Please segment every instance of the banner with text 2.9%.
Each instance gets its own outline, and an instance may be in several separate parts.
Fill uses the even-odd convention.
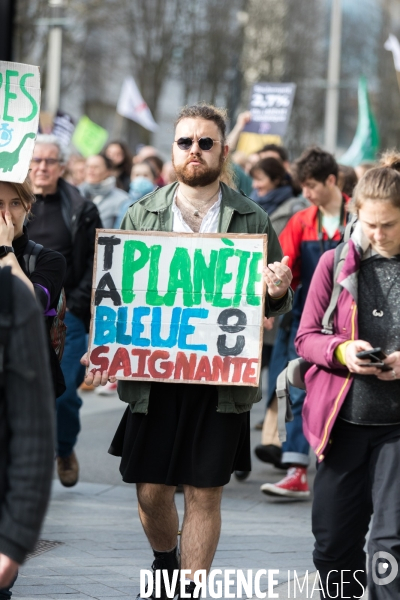
[[[267,235],[184,234],[106,230],[98,230],[97,235],[92,298],[92,316],[89,351],[90,363],[88,370],[108,370],[110,376],[128,380],[150,380],[221,385],[258,386],[260,372],[260,361],[263,333],[264,297],[265,288],[261,271],[266,261]]]

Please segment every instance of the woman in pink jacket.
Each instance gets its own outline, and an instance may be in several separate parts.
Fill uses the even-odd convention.
[[[400,217],[400,171],[400,154],[384,158],[384,166],[368,171],[356,186],[352,207],[358,218],[338,280],[342,288],[336,308],[332,335],[321,333],[322,320],[330,301],[333,284],[334,251],[328,251],[322,257],[313,278],[296,340],[296,349],[299,355],[314,364],[306,374],[307,394],[303,410],[304,433],[316,453],[319,464],[315,481],[312,522],[315,539],[314,561],[326,593],[320,597],[360,598],[367,584],[365,542],[372,514],[374,514],[368,545],[369,562],[368,577],[369,600],[400,598],[400,576],[397,571],[400,560]],[[386,356],[378,366],[371,366],[371,359],[357,357],[358,353],[380,347]]]

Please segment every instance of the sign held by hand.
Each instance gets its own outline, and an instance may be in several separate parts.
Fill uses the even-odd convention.
[[[22,183],[27,176],[32,156],[39,123],[40,95],[40,76],[39,67],[25,64],[0,61],[0,181]]]
[[[110,376],[115,376],[119,379],[227,385],[258,386],[260,373],[265,293],[262,269],[266,261],[267,236],[243,234],[180,234],[160,232],[97,230],[97,236],[94,271],[88,371],[108,370]]]
[[[292,83],[255,83],[252,89],[249,107],[251,114],[251,121],[245,126],[244,131],[260,134],[276,135],[282,137],[285,135],[289,122],[296,88],[296,84]]]

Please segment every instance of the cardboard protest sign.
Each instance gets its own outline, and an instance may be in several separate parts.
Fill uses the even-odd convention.
[[[53,125],[53,119],[54,115],[51,113],[47,111],[41,111],[39,115],[39,133],[42,134],[50,134],[52,133]]]
[[[245,126],[244,131],[260,134],[264,134],[284,136],[286,132],[290,117],[296,88],[296,84],[292,83],[258,83],[253,85],[249,106],[252,117],[251,121]]]
[[[18,183],[22,183],[27,176],[32,156],[39,123],[40,93],[40,78],[39,67],[24,64],[0,61],[0,180]]]
[[[86,116],[82,116],[77,125],[72,138],[72,142],[79,152],[86,158],[100,152],[108,139],[108,132],[103,128],[92,121]]]
[[[92,299],[92,316],[89,350],[89,370],[108,370],[110,375],[127,380],[150,380],[221,385],[235,385],[258,386],[260,373],[265,290],[261,269],[266,262],[267,235],[185,234],[107,230],[97,230]]]
[[[280,136],[272,135],[267,135],[259,134],[248,132],[242,132],[239,137],[239,138],[236,150],[243,152],[248,155],[260,151],[265,145],[270,144],[282,145],[282,140]]]

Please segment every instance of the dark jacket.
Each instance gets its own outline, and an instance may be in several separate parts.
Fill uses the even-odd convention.
[[[272,227],[267,214],[254,202],[221,182],[222,195],[220,212],[219,233],[231,233],[268,234],[267,263],[282,260],[283,254],[277,237]],[[172,205],[178,183],[174,183],[153,192],[131,206],[128,210],[120,228],[127,230],[156,231],[172,231],[173,225],[173,216]],[[220,385],[218,389],[218,412],[239,413],[250,410],[254,402],[258,402],[261,398],[261,388],[246,386],[234,386]],[[151,383],[146,381],[119,381],[118,390],[120,398],[131,405],[133,412],[147,413]],[[273,303],[267,294],[265,305],[266,316],[276,316],[287,312],[291,309],[293,294],[290,288],[283,299]]]
[[[44,323],[40,309],[32,294],[21,280],[13,276],[12,281],[13,321],[7,346],[5,367],[6,379],[5,387],[0,390],[0,552],[21,564],[28,553],[34,549],[45,513],[50,493],[54,459],[54,397],[51,380]]]
[[[254,189],[250,197],[267,212],[276,233],[279,236],[292,216],[297,212],[310,206],[310,203],[304,198],[300,196],[294,197],[293,189],[291,185],[284,185],[269,192],[263,196],[259,196]]]
[[[26,267],[24,256],[29,254],[27,247],[29,239],[26,227],[24,227],[23,235],[13,240],[13,247],[19,264],[22,270],[32,283],[34,287],[37,300],[42,307],[46,325],[49,351],[50,364],[54,389],[56,397],[60,397],[65,390],[65,381],[58,358],[51,343],[50,332],[53,322],[65,277],[66,269],[66,262],[64,257],[58,252],[44,248],[40,252],[36,258],[34,270],[31,273]]]
[[[58,187],[62,201],[62,214],[65,222],[71,233],[72,241],[72,260],[71,273],[67,273],[67,279],[72,289],[66,290],[67,298],[67,307],[72,313],[84,321],[87,330],[89,330],[93,267],[94,256],[95,234],[96,228],[103,228],[97,207],[91,202],[83,198],[76,187],[71,185],[62,179],[58,179]]]

